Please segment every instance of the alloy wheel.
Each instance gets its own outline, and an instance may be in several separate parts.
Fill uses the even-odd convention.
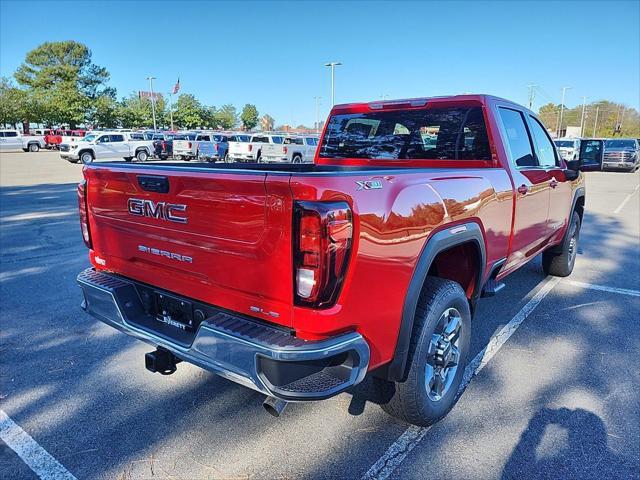
[[[425,385],[429,398],[433,401],[440,401],[449,391],[457,372],[460,358],[459,344],[462,327],[462,316],[456,308],[448,308],[442,314],[437,324],[428,348],[427,363],[425,373]]]

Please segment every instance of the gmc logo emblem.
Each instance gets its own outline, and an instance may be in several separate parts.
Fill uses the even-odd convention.
[[[171,221],[179,223],[187,223],[187,218],[179,215],[178,212],[186,212],[187,206],[183,204],[174,204],[163,202],[155,202],[148,200],[133,198],[129,198],[127,204],[129,213],[133,215],[153,218]]]

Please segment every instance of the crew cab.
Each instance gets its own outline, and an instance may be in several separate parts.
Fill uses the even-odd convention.
[[[142,162],[146,161],[151,155],[153,151],[153,142],[150,140],[137,140],[132,138],[132,133],[126,132],[115,131],[113,132],[99,132],[88,134],[80,140],[69,144],[60,144],[60,157],[72,163],[78,163],[79,160],[83,163],[89,163],[96,159],[119,158],[123,158],[127,161],[136,160]]]
[[[229,141],[229,147],[228,156],[231,161],[246,162],[260,162],[262,154],[263,147],[268,144],[282,144],[284,140],[284,135],[262,134],[254,134],[249,139],[249,141]]]
[[[78,275],[85,311],[107,324],[153,346],[145,358],[146,369],[164,374],[174,373],[180,361],[189,362],[264,394],[266,410],[278,416],[288,402],[326,399],[345,391],[370,374],[384,410],[415,425],[430,425],[453,407],[469,356],[473,314],[481,297],[499,294],[506,277],[541,253],[544,273],[567,277],[574,268],[585,201],[585,188],[579,160],[567,162],[560,157],[544,126],[532,111],[507,100],[487,95],[455,96],[336,105],[332,108],[313,164],[217,164],[147,163],[143,165],[116,162],[85,165],[78,195],[82,236],[89,250],[90,267]]]
[[[0,151],[12,151],[22,150],[26,152],[38,152],[40,149],[45,147],[44,136],[28,135],[24,135],[17,130],[5,129],[0,131]]]
[[[318,138],[311,136],[297,136],[293,137],[285,137],[282,143],[277,143],[267,144],[262,147],[261,160],[265,162],[305,163],[309,163],[313,162],[318,144]]]

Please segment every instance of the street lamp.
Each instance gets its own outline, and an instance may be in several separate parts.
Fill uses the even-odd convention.
[[[561,107],[558,125],[557,136],[559,139],[562,126],[563,113],[565,97],[566,90],[573,88],[571,87],[563,87],[562,90],[562,94]]]
[[[320,96],[314,96],[315,101],[316,113],[316,121],[315,125],[316,133],[319,133],[319,109],[320,101],[322,97]]]
[[[148,81],[149,79],[152,110],[153,122],[154,127],[154,131],[157,131],[156,115],[155,108],[153,89],[153,81],[157,78],[150,76],[145,78],[147,79]]]
[[[325,64],[326,67],[330,67],[331,69],[331,94],[332,106],[335,105],[335,101],[334,78],[335,67],[343,64],[340,62],[330,62]]]

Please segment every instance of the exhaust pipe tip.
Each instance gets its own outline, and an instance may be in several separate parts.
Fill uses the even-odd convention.
[[[288,403],[287,401],[275,398],[276,397],[267,396],[263,402],[263,406],[266,411],[271,415],[277,418],[281,415]]]

